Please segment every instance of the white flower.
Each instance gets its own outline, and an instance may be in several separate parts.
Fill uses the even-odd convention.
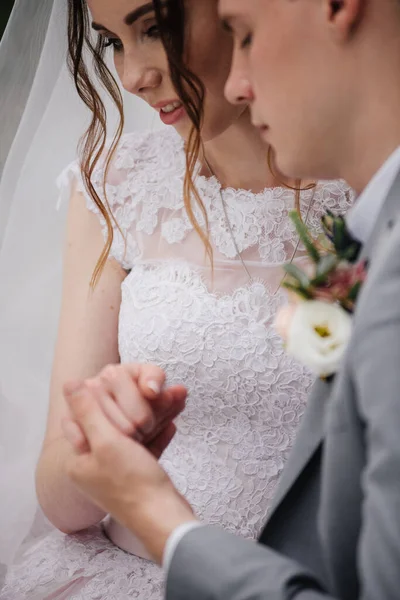
[[[299,360],[305,365],[321,377],[329,377],[337,371],[350,339],[352,328],[352,321],[350,315],[338,305],[319,301],[306,301],[293,305],[288,305],[278,313],[276,321],[276,328],[285,341],[287,353]]]

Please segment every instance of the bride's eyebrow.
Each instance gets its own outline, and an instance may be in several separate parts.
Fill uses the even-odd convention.
[[[136,22],[137,20],[153,11],[154,13],[154,6],[152,2],[143,5],[134,10],[127,15],[124,19],[124,23],[129,26]],[[96,31],[109,31],[106,27],[98,23],[92,22],[92,28]]]
[[[154,12],[154,6],[152,2],[143,5],[139,7],[131,12],[125,17],[124,22],[127,25],[131,25],[140,18],[145,15],[146,15],[151,12]]]

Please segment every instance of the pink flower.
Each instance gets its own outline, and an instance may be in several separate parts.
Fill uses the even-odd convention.
[[[350,293],[356,284],[363,284],[367,275],[365,263],[361,263],[354,265],[347,263],[342,263],[329,276],[325,285],[316,289],[313,293],[313,299],[329,302],[339,302],[347,305],[350,309],[354,304],[353,300],[349,299]]]

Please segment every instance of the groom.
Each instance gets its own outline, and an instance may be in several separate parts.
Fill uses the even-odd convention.
[[[251,103],[255,123],[275,151],[279,169],[288,175],[305,179],[344,178],[361,194],[349,218],[349,226],[363,244],[363,258],[368,259],[369,271],[353,320],[353,335],[344,361],[332,384],[318,380],[313,390],[303,422],[259,544],[245,541],[216,528],[201,525],[151,454],[144,447],[116,432],[88,396],[72,396],[69,401],[73,416],[85,433],[91,449],[74,459],[70,469],[73,479],[88,495],[138,535],[155,558],[168,570],[167,600],[398,600],[400,596],[400,63],[400,0],[220,0],[221,14],[234,33],[237,51],[227,92],[231,100],[242,101],[242,89],[252,87]]]

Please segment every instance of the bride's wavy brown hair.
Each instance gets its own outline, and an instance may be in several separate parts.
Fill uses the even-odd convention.
[[[124,123],[123,99],[117,82],[106,65],[104,59],[106,44],[104,39],[99,35],[94,42],[86,0],[68,0],[68,66],[73,77],[78,94],[92,114],[91,122],[80,143],[81,159],[81,169],[86,189],[102,214],[107,227],[107,241],[94,270],[91,283],[92,287],[97,284],[109,255],[113,240],[113,224],[119,228],[108,202],[105,188],[108,170],[123,131]],[[184,201],[187,213],[195,229],[205,245],[206,252],[212,262],[213,257],[212,248],[208,235],[208,223],[207,212],[194,183],[196,167],[203,150],[201,134],[204,115],[205,88],[201,80],[185,65],[185,15],[184,0],[152,0],[161,37],[167,56],[173,85],[192,123],[192,128],[186,144],[186,172],[184,182]],[[104,153],[108,136],[106,109],[90,73],[93,72],[96,79],[110,96],[118,111],[119,121],[116,131],[106,155],[103,188],[104,204],[92,184],[92,176],[97,164]],[[201,210],[206,225],[205,230],[200,226],[193,209],[192,198]],[[293,188],[296,192],[296,207],[300,202],[300,181]],[[89,70],[85,62],[87,58],[92,61],[93,71]],[[272,170],[273,156],[269,153],[268,164]]]
[[[99,36],[93,41],[89,12],[85,0],[68,0],[68,65],[80,98],[91,111],[92,117],[88,128],[80,141],[81,167],[85,187],[100,211],[107,226],[107,241],[93,273],[91,284],[95,286],[101,275],[110,252],[113,240],[113,223],[118,227],[108,202],[105,190],[105,184],[109,167],[123,131],[124,123],[123,99],[117,82],[104,61],[106,46],[104,39]],[[186,146],[186,174],[184,182],[184,196],[185,206],[189,217],[205,245],[208,254],[212,259],[212,249],[207,235],[200,226],[195,216],[192,203],[193,196],[202,211],[208,230],[207,213],[194,183],[194,172],[202,149],[201,134],[205,89],[200,79],[188,69],[184,63],[185,32],[185,21],[184,0],[155,1],[154,7],[162,41],[167,54],[173,84],[182,102],[193,125]],[[100,198],[92,182],[92,176],[97,164],[104,153],[108,136],[106,109],[91,74],[92,72],[111,98],[118,110],[119,120],[117,129],[106,155],[106,163],[103,187],[104,203]],[[86,58],[91,61],[93,69],[89,69],[86,63]]]

